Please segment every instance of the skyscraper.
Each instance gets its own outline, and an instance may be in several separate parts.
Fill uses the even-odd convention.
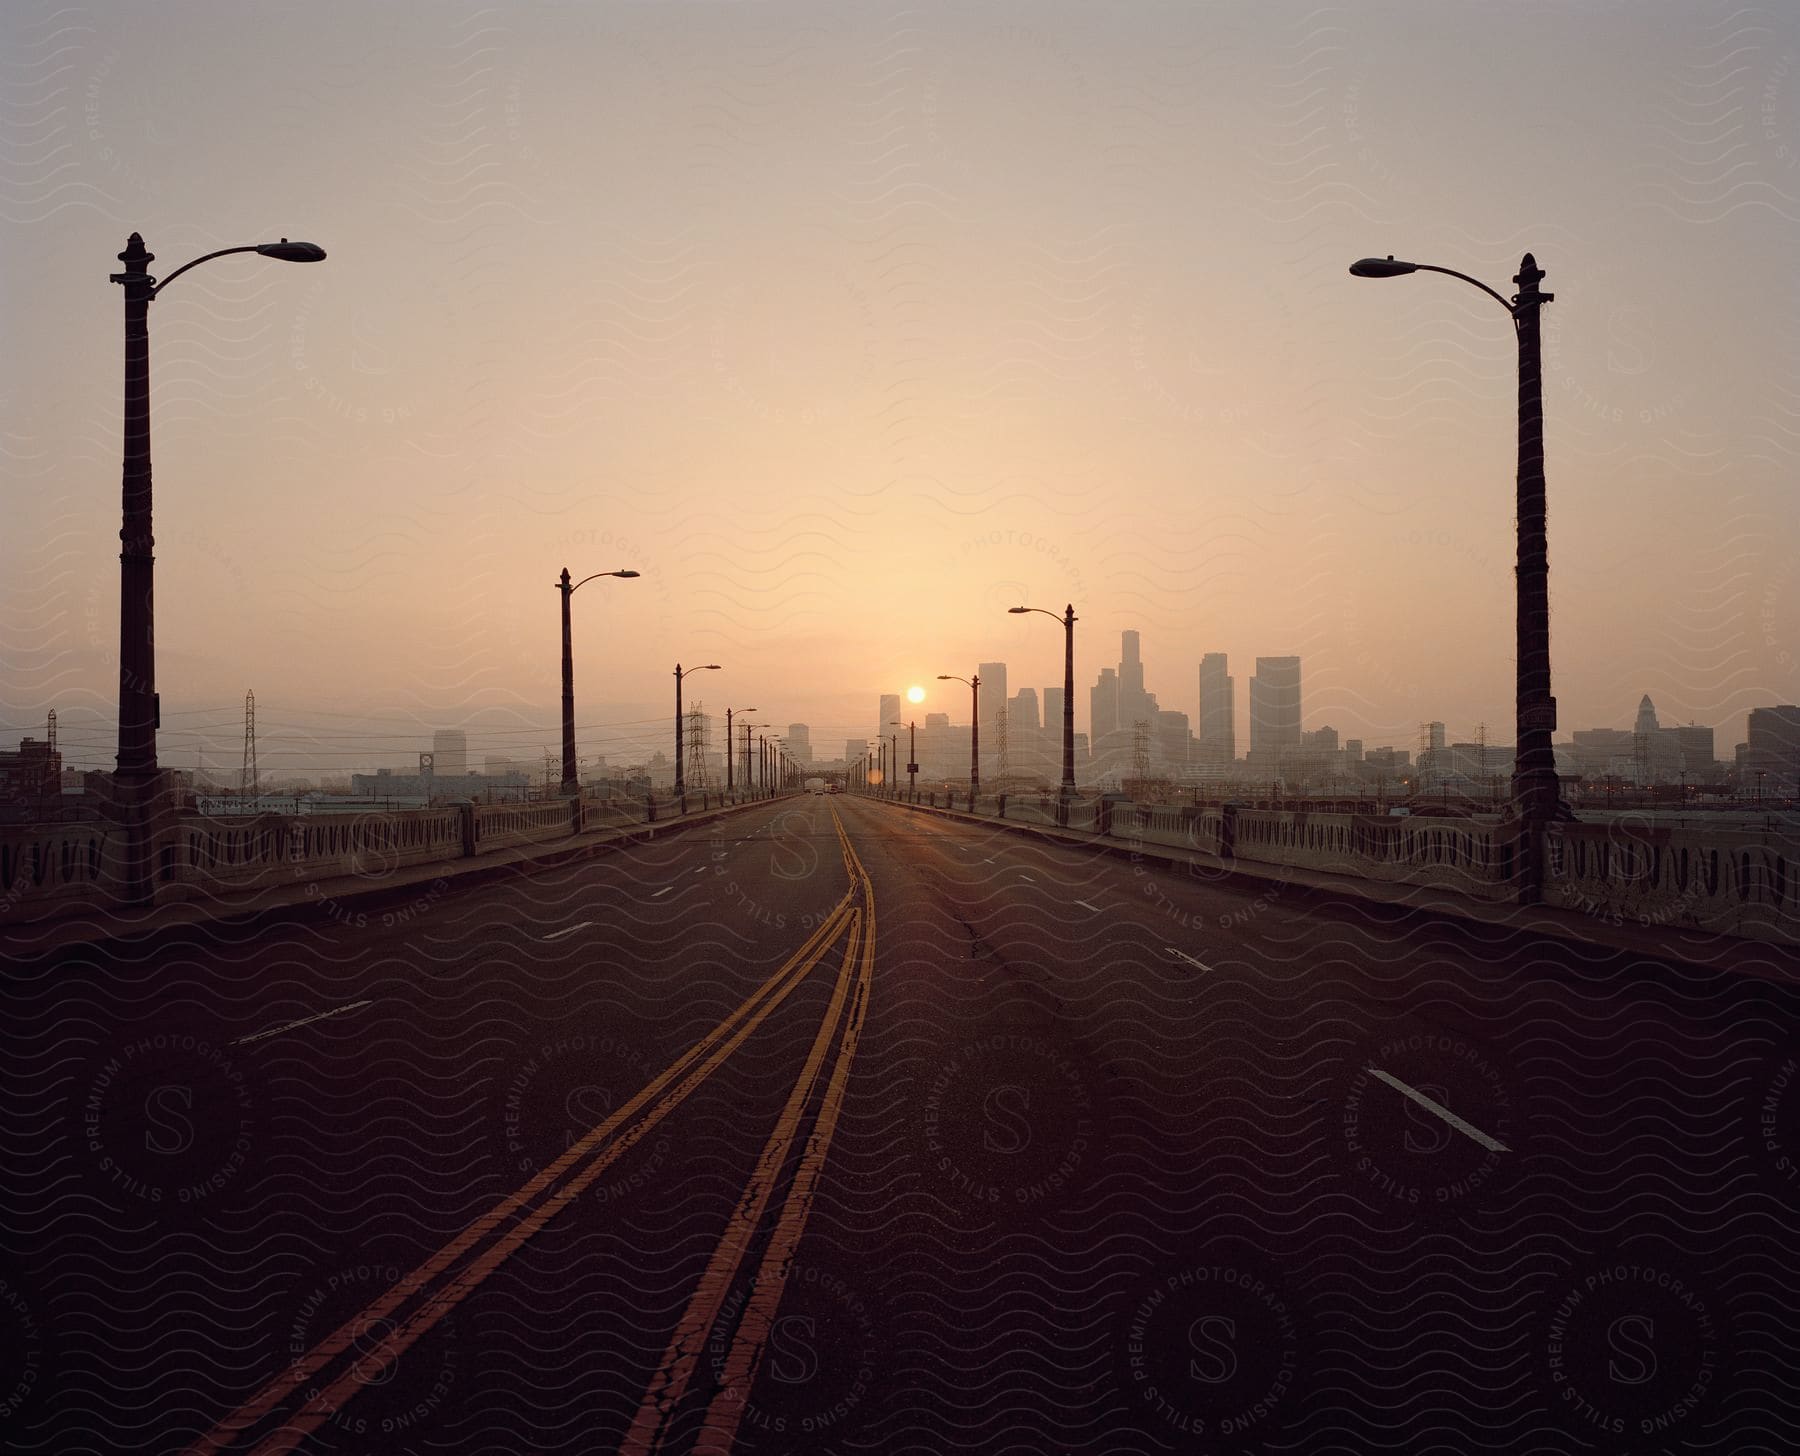
[[[1236,760],[1234,682],[1227,669],[1227,654],[1210,652],[1202,657],[1199,669],[1199,758],[1206,766],[1220,766]]]
[[[1284,657],[1257,657],[1255,673],[1250,681],[1250,753],[1262,762],[1276,762],[1299,749],[1301,734],[1301,659],[1296,656]]]
[[[1096,743],[1117,730],[1119,717],[1118,680],[1115,669],[1107,668],[1101,670],[1097,684],[1090,691],[1090,726],[1091,740]]]
[[[467,773],[467,734],[461,730],[438,730],[434,733],[433,742],[434,773],[439,776],[459,776]]]
[[[1009,728],[1014,734],[1035,732],[1040,728],[1036,690],[1026,686],[1011,698],[1011,709],[1009,715]]]
[[[881,694],[879,701],[879,712],[876,736],[885,736],[891,731],[889,725],[903,717],[903,700],[901,694]]]
[[[1144,685],[1144,666],[1141,659],[1140,634],[1137,630],[1127,629],[1121,632],[1121,656],[1118,668],[1118,715],[1121,726],[1128,727],[1140,720],[1147,720],[1151,717]]]
[[[810,741],[810,730],[809,725],[798,723],[788,725],[786,745],[790,757],[798,764],[810,764],[812,760],[812,747]]]
[[[1063,689],[1059,687],[1043,689],[1043,727],[1060,735],[1062,728],[1063,706]],[[1060,745],[1060,736],[1057,741]]]
[[[981,680],[979,695],[980,720],[984,733],[990,729],[1000,710],[1007,705],[1007,666],[1001,662],[986,662],[978,665],[978,674]]]

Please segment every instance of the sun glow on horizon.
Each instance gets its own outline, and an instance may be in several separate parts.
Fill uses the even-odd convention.
[[[922,702],[926,695],[922,686],[914,685],[908,689],[906,696],[908,701],[915,704]]]

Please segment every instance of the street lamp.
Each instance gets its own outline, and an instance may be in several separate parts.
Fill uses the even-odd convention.
[[[734,711],[743,714],[758,710],[755,706],[736,710],[727,708],[727,742],[725,748],[725,755],[727,774],[727,791],[731,792],[733,785],[733,776],[734,740],[732,734],[732,720]],[[746,789],[751,788],[746,770]]]
[[[1518,348],[1516,635],[1516,748],[1510,795],[1515,834],[1515,874],[1520,904],[1541,900],[1543,867],[1542,834],[1551,822],[1571,817],[1560,793],[1552,745],[1557,712],[1551,689],[1549,646],[1547,514],[1544,463],[1540,308],[1555,296],[1538,288],[1544,273],[1527,252],[1513,281],[1520,291],[1510,300],[1479,280],[1452,269],[1385,258],[1363,258],[1349,267],[1354,277],[1385,278],[1421,271],[1441,273],[1467,282],[1501,303],[1513,321]]]
[[[1074,767],[1074,625],[1077,620],[1071,602],[1060,618],[1049,610],[1020,606],[1009,609],[1012,614],[1037,612],[1062,622],[1065,629],[1065,668],[1062,712],[1063,720],[1062,777],[1059,792],[1059,822],[1067,824],[1068,805],[1076,790]]]
[[[770,726],[766,724],[752,724],[744,720],[741,724],[745,735],[743,779],[747,788],[755,788],[756,778],[753,767],[751,734],[753,729]],[[745,709],[740,712],[756,711],[754,709]]]
[[[938,675],[938,680],[953,680],[966,683],[971,687],[972,700],[970,783],[970,812],[974,811],[975,800],[979,791],[979,690],[980,680],[978,672],[972,679],[951,675]]]
[[[719,664],[707,664],[684,670],[678,662],[674,670],[676,685],[675,728],[675,774],[674,789],[676,797],[681,803],[681,812],[685,812],[685,783],[683,761],[683,739],[682,684],[684,677],[698,671],[709,670],[719,670]]]
[[[153,600],[154,578],[148,322],[148,306],[176,277],[199,264],[230,254],[252,252],[282,261],[301,263],[323,261],[326,251],[311,243],[287,241],[220,249],[192,260],[159,282],[147,271],[154,258],[135,231],[118,257],[125,269],[109,277],[124,287],[124,381],[119,682],[119,715],[115,783],[121,798],[136,803],[153,796],[159,775],[156,736],[160,707],[155,687]],[[134,853],[130,876],[133,897],[144,892],[143,866]]]
[[[562,774],[561,793],[566,796],[578,796],[580,792],[574,728],[574,711],[570,596],[581,586],[600,577],[631,579],[639,577],[638,571],[628,569],[596,573],[571,584],[571,575],[566,566],[555,584],[561,595],[562,697]]]
[[[909,779],[909,797],[916,797],[916,775],[918,767],[916,753],[916,719],[905,723],[900,720],[890,720],[890,726],[909,726],[909,761],[907,765],[907,771]],[[896,741],[895,764],[898,773],[897,748]]]

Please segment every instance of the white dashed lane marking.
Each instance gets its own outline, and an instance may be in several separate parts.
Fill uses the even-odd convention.
[[[560,939],[572,934],[581,929],[593,925],[592,921],[583,921],[563,929],[545,935],[540,938],[545,941],[552,941]]]
[[[1387,1084],[1490,1151],[1502,1152],[1509,1151],[1505,1146],[1456,1116],[1451,1111],[1424,1094],[1408,1086],[1383,1070],[1372,1066],[1368,1069],[1375,1077]]]
[[[237,1039],[231,1045],[248,1044],[364,1007],[373,1003],[365,999],[344,1005],[309,1017],[303,1018]]]
[[[1212,971],[1211,967],[1200,961],[1171,946],[1165,946],[1165,951],[1171,956],[1181,960],[1203,971]]]

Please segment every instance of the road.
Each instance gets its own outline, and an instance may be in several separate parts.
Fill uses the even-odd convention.
[[[10,1359],[0,1378],[8,1451],[592,1452],[1769,1451],[1800,1449],[1792,1387],[1800,1153],[1800,1001],[1771,978],[1694,970],[1104,855],[853,797],[785,799],[621,853],[368,913],[337,908],[262,929],[183,931],[136,952],[101,946],[10,969],[0,1121]]]

